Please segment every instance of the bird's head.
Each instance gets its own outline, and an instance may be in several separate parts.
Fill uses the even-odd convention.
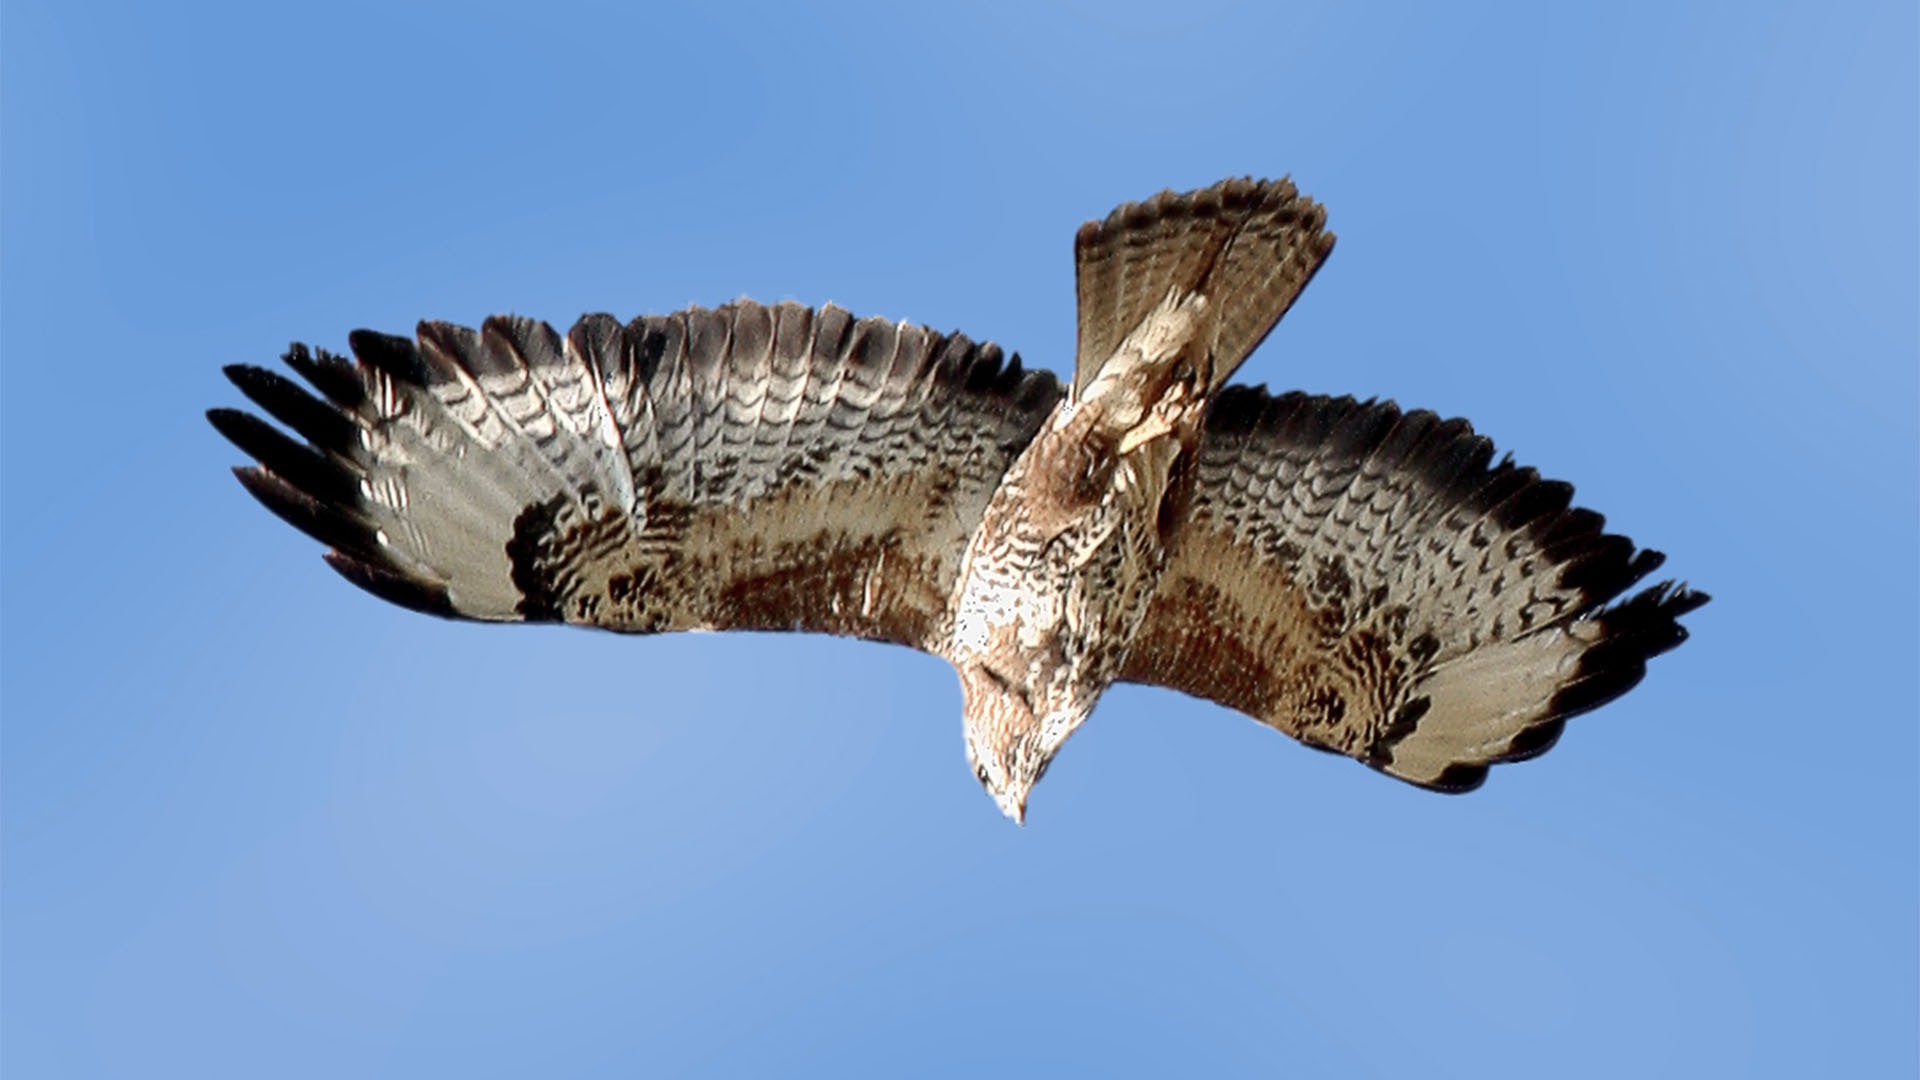
[[[1069,707],[1050,708],[1045,701],[1032,698],[1024,686],[983,664],[970,663],[959,666],[964,698],[965,733],[968,761],[983,786],[1004,813],[1018,823],[1023,823],[1027,800],[1062,744],[1084,717],[1086,710]]]

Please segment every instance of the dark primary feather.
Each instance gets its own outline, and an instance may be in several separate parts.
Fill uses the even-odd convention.
[[[1601,515],[1570,506],[1572,488],[1506,461],[1492,465],[1493,445],[1464,422],[1378,403],[1234,386],[1223,392],[1210,411],[1198,453],[1189,509],[1123,678],[1170,687],[1243,711],[1314,746],[1349,755],[1409,782],[1444,791],[1468,791],[1483,781],[1489,764],[1534,756],[1551,746],[1567,718],[1614,699],[1638,682],[1649,658],[1685,640],[1677,618],[1706,602],[1706,595],[1665,583],[1614,604],[1622,593],[1660,564],[1661,556],[1604,531]]]
[[[415,340],[363,331],[351,335],[354,362],[296,345],[285,359],[322,397],[275,373],[241,365],[226,370],[244,394],[306,442],[240,410],[213,409],[209,420],[260,465],[237,471],[249,490],[278,515],[333,548],[327,562],[355,584],[400,605],[445,616],[503,620],[563,620],[632,631],[730,627],[821,630],[926,647],[940,638],[958,557],[995,484],[1063,391],[1052,377],[1003,360],[997,347],[839,310],[740,303],[621,322],[587,315],[564,338],[542,322],[497,316],[478,329],[423,322]]]
[[[1335,237],[1324,230],[1325,210],[1285,180],[1228,179],[1203,190],[1179,194],[1167,190],[1143,202],[1123,204],[1102,221],[1083,224],[1075,238],[1078,329],[1074,383],[1080,392],[1144,316],[1172,292],[1204,294],[1218,320],[1212,386],[1219,387],[1272,329],[1332,250]]]

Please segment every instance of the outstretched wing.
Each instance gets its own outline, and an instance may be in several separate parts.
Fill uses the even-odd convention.
[[[210,411],[213,424],[261,464],[236,470],[243,484],[274,512],[332,548],[327,560],[348,579],[393,602],[442,616],[494,620],[564,621],[635,632],[699,629],[805,629],[935,648],[945,639],[948,597],[966,544],[997,481],[1063,392],[1052,375],[1003,362],[998,347],[840,311],[743,302],[620,323],[607,316],[586,316],[563,338],[542,322],[500,316],[477,330],[422,322],[416,340],[357,331],[350,339],[357,363],[296,346],[284,359],[325,397],[263,369],[235,365],[226,372],[258,406],[306,439],[304,445],[244,411]]]
[[[1647,659],[1686,639],[1677,617],[1705,603],[1707,596],[1665,583],[1608,606],[1663,559],[1603,530],[1601,515],[1569,506],[1572,488],[1505,461],[1489,468],[1493,445],[1464,422],[1378,403],[1233,387],[1222,393],[1209,413],[1193,472],[1188,514],[1171,543],[1170,561],[1122,677],[1198,695],[1242,711],[1315,747],[1346,754],[1408,782],[1451,793],[1478,787],[1490,764],[1533,757],[1553,745],[1567,718],[1619,697],[1641,680]]]
[[[1217,318],[1211,386],[1220,387],[1277,323],[1333,248],[1334,235],[1325,231],[1325,210],[1283,180],[1230,179],[1187,194],[1164,191],[1143,202],[1122,204],[1101,222],[1086,222],[1075,236],[1078,327],[1075,374],[1076,393],[1083,392],[1125,337],[1169,295],[1203,294]]]

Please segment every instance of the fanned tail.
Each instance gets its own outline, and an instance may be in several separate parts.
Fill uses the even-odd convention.
[[[1171,296],[1203,295],[1215,321],[1211,387],[1220,388],[1284,314],[1332,249],[1336,237],[1325,230],[1325,211],[1285,178],[1277,181],[1228,180],[1202,190],[1181,194],[1165,191],[1144,202],[1123,204],[1102,221],[1084,224],[1075,238],[1078,310],[1075,393],[1082,393],[1125,337],[1155,307]]]

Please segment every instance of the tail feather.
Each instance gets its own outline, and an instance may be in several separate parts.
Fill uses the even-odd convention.
[[[1325,209],[1297,192],[1291,182],[1236,179],[1182,195],[1167,190],[1142,203],[1128,203],[1114,210],[1104,221],[1084,224],[1076,236],[1079,336],[1075,369],[1075,393],[1082,393],[1128,333],[1169,296],[1204,295],[1215,320],[1212,387],[1221,387],[1279,320],[1332,249],[1335,236],[1325,231]]]

